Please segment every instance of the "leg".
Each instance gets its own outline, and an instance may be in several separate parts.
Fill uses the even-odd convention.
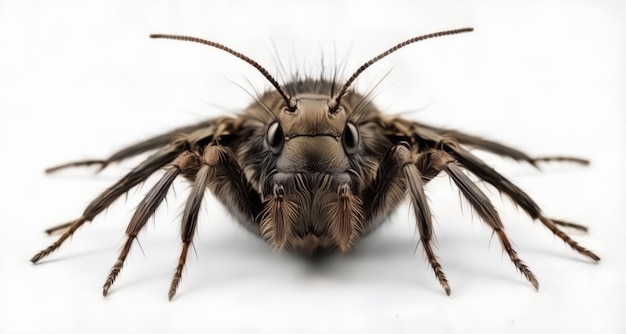
[[[579,225],[551,219],[544,216],[539,207],[528,195],[503,176],[487,165],[477,157],[452,142],[443,142],[441,144],[444,150],[459,162],[461,165],[480,178],[493,186],[499,191],[509,197],[514,203],[522,208],[531,218],[539,220],[545,226],[554,234],[579,253],[595,261],[601,260],[597,255],[583,247],[573,240],[565,233],[558,228],[558,225],[579,228],[585,228]]]
[[[193,125],[178,128],[171,131],[148,139],[124,148],[112,154],[109,158],[102,160],[86,160],[71,162],[51,167],[46,169],[46,173],[52,173],[66,168],[84,166],[99,165],[101,170],[105,168],[110,164],[116,162],[141,154],[145,152],[157,149],[165,146],[178,137],[192,132],[199,129],[215,125],[216,120],[209,120]]]
[[[138,206],[126,230],[126,239],[119,256],[112,268],[103,287],[103,295],[106,296],[110,288],[114,282],[122,268],[130,249],[138,234],[165,198],[171,185],[180,173],[192,167],[197,165],[197,158],[189,152],[183,152],[167,169],[160,181],[148,192]]]
[[[184,210],[181,229],[182,249],[174,276],[171,282],[168,295],[169,300],[173,299],[182,276],[182,271],[184,268],[186,262],[188,250],[191,244],[196,229],[199,211],[204,195],[209,175],[209,166],[203,165],[198,172]]]
[[[183,145],[175,145],[154,154],[91,202],[83,212],[82,216],[68,224],[64,224],[59,227],[67,227],[63,234],[51,245],[34,256],[31,260],[34,264],[48,255],[62,245],[65,240],[74,234],[74,232],[86,222],[93,220],[97,215],[112,204],[115,200],[138,184],[144,181],[151,175],[159,169],[173,160],[181,153],[184,148]],[[59,228],[52,228],[47,231],[54,231]]]
[[[557,226],[564,226],[583,231],[588,230],[585,226],[546,218],[542,216],[539,208],[530,198],[517,187],[468,151],[462,148],[460,144],[465,144],[497,154],[528,162],[534,165],[539,161],[567,161],[588,164],[588,160],[568,157],[542,157],[535,159],[530,158],[522,152],[494,142],[486,141],[480,138],[456,131],[437,128],[414,122],[409,122],[399,119],[387,125],[393,132],[409,137],[413,141],[428,148],[442,149],[447,152],[469,170],[512,198],[514,202],[521,206],[532,218],[541,220],[551,231],[564,240],[570,238],[559,230]],[[493,182],[498,183],[497,187]],[[571,246],[572,244],[566,241]]]
[[[532,158],[523,152],[508,146],[489,140],[455,130],[440,128],[416,122],[412,122],[413,128],[418,128],[414,132],[419,133],[425,130],[434,132],[440,137],[445,137],[452,138],[462,144],[498,155],[511,158],[517,161],[524,161],[534,166],[539,162],[570,162],[584,165],[588,165],[590,161],[581,158],[562,156],[549,156]]]
[[[450,295],[450,287],[441,266],[438,261],[431,244],[433,234],[432,219],[423,187],[423,175],[414,162],[410,147],[407,142],[400,142],[389,150],[381,162],[376,179],[371,189],[367,190],[364,197],[364,207],[366,214],[372,221],[376,221],[393,209],[393,204],[400,202],[408,186],[408,190],[415,216],[422,246],[425,250],[426,256],[437,278],[447,295]]]
[[[499,240],[502,247],[506,252],[513,263],[516,267],[528,280],[538,290],[538,282],[535,276],[523,262],[519,258],[516,252],[507,237],[504,231],[504,227],[501,221],[498,213],[488,198],[461,169],[455,162],[450,162],[445,164],[443,169],[450,177],[459,189],[461,193],[469,203],[482,220],[492,228]]]
[[[409,193],[414,211],[417,219],[420,238],[428,260],[436,276],[448,296],[451,291],[448,282],[442,269],[436,257],[432,248],[431,242],[433,234],[432,221],[432,216],[428,207],[425,193],[424,192],[421,173],[413,163],[405,165],[403,169],[405,177],[409,186]]]
[[[174,276],[171,282],[168,295],[170,300],[174,297],[182,276],[182,272],[186,263],[188,250],[192,243],[197,223],[200,206],[204,195],[204,191],[208,187],[212,192],[232,213],[258,232],[258,225],[257,218],[261,213],[263,205],[257,193],[253,191],[243,176],[243,172],[230,149],[223,146],[209,145],[205,149],[202,159],[202,164],[195,177],[192,189],[184,210],[181,228],[182,249]]]

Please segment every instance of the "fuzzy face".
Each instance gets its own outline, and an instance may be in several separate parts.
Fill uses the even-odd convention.
[[[296,92],[292,98],[296,107],[291,111],[277,94],[269,92],[260,97],[259,101],[248,108],[242,123],[242,133],[250,133],[250,137],[241,139],[240,143],[233,143],[235,153],[248,181],[265,204],[261,217],[247,223],[251,229],[256,230],[276,249],[286,249],[303,254],[311,254],[321,250],[336,249],[347,251],[363,232],[369,230],[370,221],[364,221],[362,204],[364,191],[374,182],[379,162],[392,144],[384,135],[379,121],[381,114],[364,96],[354,93],[347,94],[339,108],[331,109],[333,83],[329,81],[305,80],[286,85],[286,91]]]

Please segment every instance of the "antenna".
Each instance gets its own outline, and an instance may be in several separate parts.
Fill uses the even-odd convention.
[[[222,44],[215,42],[194,37],[180,35],[158,34],[151,34],[150,37],[157,39],[168,39],[192,42],[203,44],[216,48],[231,54],[253,66],[255,68],[271,83],[285,101],[289,110],[294,111],[296,107],[294,102],[283,90],[275,79],[271,76],[267,70],[255,61],[241,53],[234,50]]]
[[[347,81],[334,99],[335,101],[334,105],[330,106],[330,110],[336,110],[340,104],[341,98],[346,94],[348,89],[358,76],[369,67],[378,61],[392,53],[408,45],[427,39],[435,38],[448,35],[451,35],[473,31],[474,29],[470,27],[458,29],[443,31],[433,33],[415,37],[404,41],[396,45],[371,59],[358,68]]]

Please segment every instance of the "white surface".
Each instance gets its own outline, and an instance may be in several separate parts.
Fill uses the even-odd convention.
[[[625,108],[626,11],[619,1],[527,1],[424,2],[303,2],[273,1],[191,2],[61,1],[4,1],[0,3],[0,182],[0,333],[198,333],[202,332],[349,333],[452,332],[465,333],[626,333],[625,252],[626,121]],[[423,258],[409,210],[405,207],[381,230],[360,242],[351,254],[314,262],[284,254],[276,255],[232,221],[212,198],[207,200],[192,255],[175,301],[167,302],[167,290],[179,251],[178,216],[187,186],[181,183],[140,238],[143,252],[136,246],[109,297],[100,297],[101,286],[117,254],[128,218],[147,187],[132,191],[125,202],[121,200],[40,265],[31,265],[28,258],[54,240],[43,235],[43,228],[75,218],[92,198],[139,161],[133,160],[94,176],[91,169],[74,169],[52,177],[42,174],[46,166],[77,159],[103,157],[120,147],[159,132],[245,106],[251,99],[237,84],[262,90],[270,85],[248,65],[215,49],[178,42],[147,39],[149,33],[179,33],[214,39],[243,52],[277,73],[273,43],[286,68],[311,68],[317,74],[321,53],[331,65],[346,59],[345,76],[370,57],[409,36],[465,26],[476,27],[475,33],[428,41],[404,49],[372,67],[358,81],[357,87],[367,91],[390,69],[391,73],[377,89],[378,106],[394,112],[423,109],[407,116],[469,131],[519,147],[534,155],[561,153],[591,158],[591,168],[559,164],[544,167],[544,173],[488,155],[482,156],[531,194],[549,215],[590,225],[590,234],[572,233],[574,238],[598,253],[603,259],[597,266],[573,253],[548,231],[494,194],[512,240],[541,283],[538,294],[515,270],[481,221],[459,210],[457,192],[444,177],[434,181],[427,190],[436,215],[439,258],[452,286],[452,296],[446,297]]]

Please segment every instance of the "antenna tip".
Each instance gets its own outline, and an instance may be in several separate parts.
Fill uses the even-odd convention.
[[[470,32],[474,31],[474,28],[472,27],[464,27],[466,28],[455,29],[457,30],[452,30],[452,32],[459,33]]]

